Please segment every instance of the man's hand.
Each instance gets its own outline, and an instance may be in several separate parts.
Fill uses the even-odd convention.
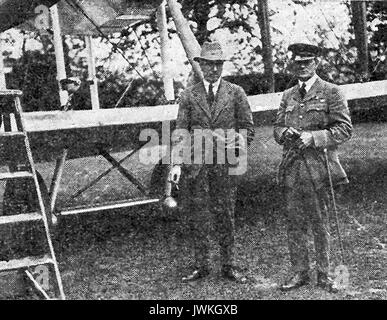
[[[237,132],[229,130],[231,131],[227,132],[227,136],[224,136],[220,135],[215,131],[212,132],[214,137],[215,137],[221,141],[224,142],[226,148],[239,148],[243,149],[246,148],[246,141],[243,135]]]
[[[170,181],[176,184],[178,184],[178,183],[180,179],[181,173],[181,169],[179,165],[174,165],[170,171],[168,177],[168,181]]]
[[[305,132],[307,131],[303,132],[302,132],[300,137],[297,142],[299,145],[299,149],[302,150],[303,150],[308,147],[314,144],[314,142],[313,135],[309,132]]]
[[[283,134],[283,139],[287,141],[294,141],[294,139],[300,136],[300,132],[294,128],[293,127],[289,127]]]

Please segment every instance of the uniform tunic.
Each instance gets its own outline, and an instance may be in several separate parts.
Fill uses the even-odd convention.
[[[327,82],[318,77],[302,100],[299,90],[299,84],[285,91],[278,111],[274,129],[274,139],[283,146],[283,158],[279,172],[279,183],[283,186],[286,204],[288,223],[288,239],[291,262],[295,271],[303,271],[309,268],[307,244],[307,226],[311,223],[314,239],[318,269],[322,272],[328,272],[329,266],[329,233],[327,203],[329,182],[327,169],[324,156],[324,149],[327,149],[328,160],[334,185],[348,183],[347,176],[339,161],[337,147],[342,143],[348,140],[352,133],[352,125],[346,99],[338,86]],[[289,126],[301,131],[312,132],[314,143],[302,152],[295,151],[294,144],[285,142],[283,134]]]

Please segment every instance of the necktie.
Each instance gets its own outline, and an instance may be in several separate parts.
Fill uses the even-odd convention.
[[[208,102],[210,106],[211,108],[215,99],[215,96],[213,90],[213,85],[211,82],[209,86],[208,98]]]
[[[299,90],[300,95],[303,100],[306,94],[306,88],[305,90],[306,85],[303,81],[301,88]]]

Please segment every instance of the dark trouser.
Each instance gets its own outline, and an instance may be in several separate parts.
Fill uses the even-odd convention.
[[[228,175],[228,168],[224,165],[206,165],[201,170],[197,177],[191,180],[186,184],[185,197],[185,213],[193,233],[194,247],[196,267],[208,267],[209,261],[210,234],[215,231],[221,250],[221,263],[223,267],[227,267],[233,264],[235,230],[234,216],[234,212],[237,188],[235,178]]]
[[[314,239],[314,243],[316,255],[317,269],[321,272],[328,273],[329,269],[329,226],[327,206],[328,194],[326,189],[322,188],[316,191],[311,184],[306,182],[300,184],[293,188],[286,191],[288,226],[288,243],[291,262],[294,271],[297,272],[309,270],[309,260],[307,244],[307,234],[308,226],[310,223]]]

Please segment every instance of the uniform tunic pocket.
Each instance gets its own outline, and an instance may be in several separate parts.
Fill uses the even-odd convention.
[[[312,101],[308,104],[306,109],[305,112],[305,124],[308,126],[320,126],[318,127],[324,126],[328,123],[328,119],[327,114],[328,113],[327,106],[327,105],[324,99],[323,102],[319,102],[322,100],[318,99],[315,99],[317,100]]]
[[[288,126],[296,126],[296,117],[294,113],[295,109],[295,105],[288,105],[285,110],[285,125]]]

